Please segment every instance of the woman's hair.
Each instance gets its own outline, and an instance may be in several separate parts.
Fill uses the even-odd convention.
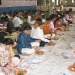
[[[17,26],[16,31],[20,31],[20,32],[24,30],[20,27],[18,27]]]
[[[4,34],[2,33],[0,33],[0,43],[2,43],[4,39]]]
[[[54,26],[58,20],[59,22],[61,18],[61,17],[58,17],[54,22]]]
[[[23,29],[26,25],[30,25],[29,24],[28,22],[24,22],[22,26]]]
[[[40,22],[38,23],[40,27],[41,26],[43,25],[43,22]]]
[[[5,17],[1,17],[1,22],[8,22],[7,18]]]
[[[41,18],[37,18],[36,21],[41,22],[42,22],[42,19]]]
[[[33,28],[28,24],[26,24],[23,29],[24,30],[31,30]]]
[[[6,38],[3,40],[3,44],[9,45],[13,45],[14,43],[12,39],[10,38]]]
[[[56,14],[52,14],[51,16],[50,14],[50,18],[51,20],[55,18],[56,16]]]
[[[46,20],[47,21],[51,20],[50,17],[47,17]]]

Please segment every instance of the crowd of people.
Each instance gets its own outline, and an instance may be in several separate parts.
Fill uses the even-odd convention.
[[[23,69],[17,68],[18,64],[19,63],[16,64],[16,62],[15,61],[12,63],[12,59],[12,58],[16,58],[14,59],[19,60],[21,59],[19,55],[20,54],[24,53],[28,55],[34,54],[36,52],[40,50],[40,47],[44,47],[47,43],[51,42],[51,40],[55,35],[57,32],[57,30],[60,30],[62,33],[62,31],[66,31],[66,28],[70,26],[69,25],[73,23],[73,20],[72,11],[67,11],[63,13],[58,13],[49,15],[48,16],[46,12],[37,10],[29,10],[25,11],[21,10],[19,11],[17,10],[12,13],[11,10],[8,14],[4,12],[1,16],[0,19],[0,72],[4,73],[4,75],[9,75],[11,70],[13,70],[18,71]],[[13,32],[14,29],[17,34],[18,34],[18,38],[14,39],[8,38],[3,38],[8,35],[10,36]],[[12,49],[14,44],[15,41],[16,43],[15,48],[17,49],[18,53],[18,55],[13,54],[15,55],[12,56],[10,52],[10,49]],[[33,42],[36,45],[32,45]],[[11,65],[12,64],[13,64],[13,65]],[[14,66],[15,63],[16,65],[15,64]]]

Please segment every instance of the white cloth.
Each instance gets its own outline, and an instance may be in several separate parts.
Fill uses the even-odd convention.
[[[30,43],[32,47],[34,46],[38,46],[39,48],[40,43],[38,42],[32,42]]]
[[[70,19],[68,14],[66,14],[65,17],[66,20],[69,20]]]
[[[30,54],[34,54],[35,52],[35,51],[32,47],[31,49],[29,48],[22,48],[22,53]]]
[[[31,38],[33,35],[34,30],[35,30],[33,26],[30,34]]]
[[[0,44],[0,51],[3,51],[4,53],[5,49],[5,48],[3,44],[1,42]]]
[[[44,19],[42,19],[43,24],[46,20]]]
[[[0,75],[6,75],[4,73],[0,72]]]
[[[63,10],[63,5],[61,5],[60,8],[60,10]]]
[[[68,24],[68,22],[64,17],[63,19],[63,23]]]
[[[28,23],[29,23],[33,25],[35,22],[35,20],[31,21],[31,16],[28,16]]]
[[[13,22],[15,28],[16,27],[21,27],[21,25],[23,22],[19,17],[15,17],[12,22]]]
[[[11,66],[18,66],[20,62],[20,59],[17,57],[13,57],[12,60]],[[17,61],[17,62],[16,63],[16,61]]]
[[[34,32],[33,32],[31,37],[35,39],[39,39],[45,42],[49,42],[49,40],[45,38],[44,33],[43,35],[43,30],[39,28],[41,27],[36,27],[38,28],[34,29]]]
[[[51,37],[51,38],[55,37],[55,34],[52,34],[52,37],[51,34],[47,34],[46,33],[45,38]]]

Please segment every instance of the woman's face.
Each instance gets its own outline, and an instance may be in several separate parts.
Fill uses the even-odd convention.
[[[11,50],[9,49],[13,46],[11,45],[6,45],[5,43],[4,47],[5,45],[5,50]]]

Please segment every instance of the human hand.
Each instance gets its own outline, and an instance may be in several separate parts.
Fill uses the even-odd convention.
[[[73,66],[75,69],[75,63],[74,61]]]
[[[40,49],[38,46],[33,46],[33,47],[36,51]]]
[[[51,40],[51,36],[46,37],[50,40]]]
[[[36,42],[41,42],[40,38],[39,40],[36,40]]]
[[[13,69],[16,71],[22,71],[24,70],[16,67]]]

